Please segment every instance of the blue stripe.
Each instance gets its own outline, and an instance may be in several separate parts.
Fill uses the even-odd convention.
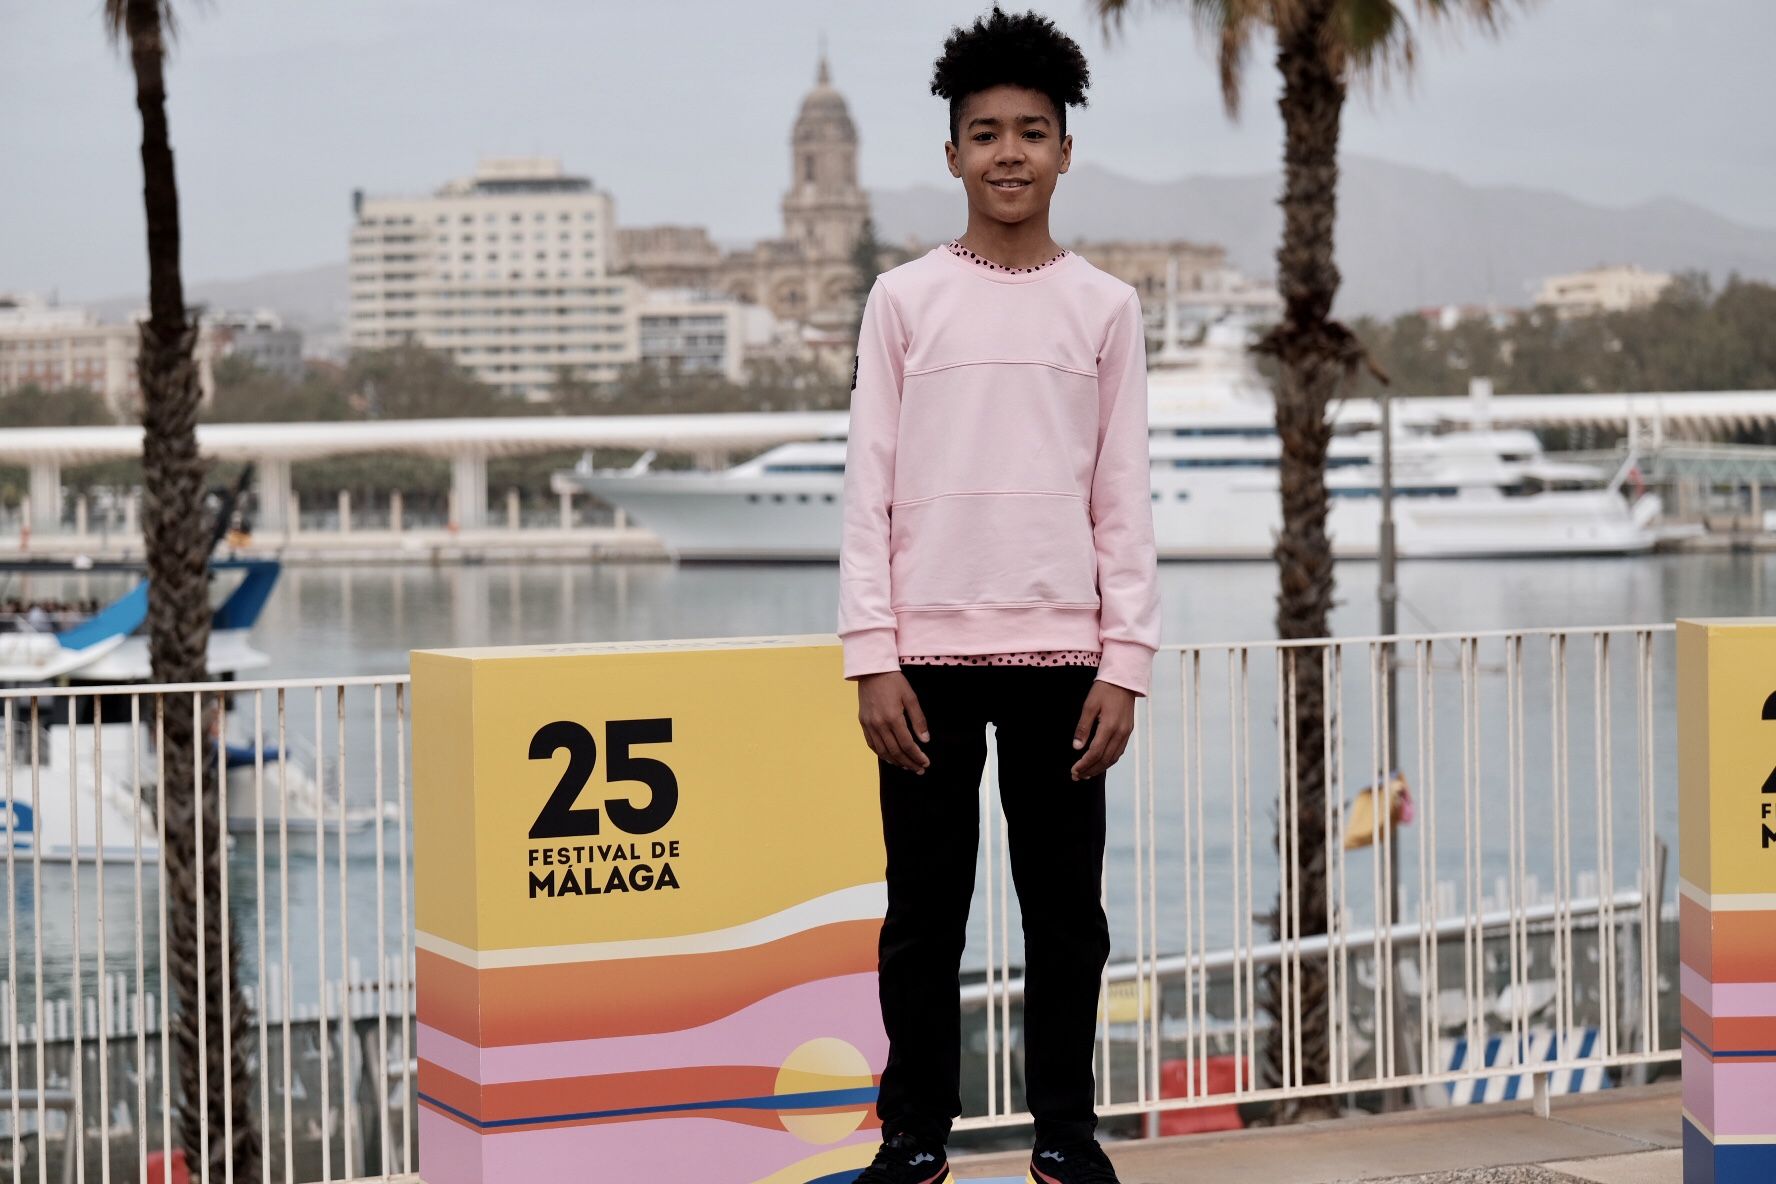
[[[877,1087],[871,1086],[846,1089],[616,1109],[610,1110],[483,1121],[423,1093],[418,1094],[419,1099],[481,1129],[487,1130],[540,1124],[718,1109],[791,1110],[815,1109],[848,1104],[871,1104],[877,1099]]]
[[[1711,1048],[1686,1028],[1680,1028],[1680,1034],[1694,1044],[1711,1059],[1735,1058],[1776,1058],[1776,1049],[1764,1050],[1715,1050]]]
[[[1757,1144],[1712,1144],[1702,1131],[1686,1119],[1683,1126],[1683,1184],[1767,1184],[1776,1177],[1776,1142]]]
[[[76,651],[88,648],[117,636],[134,632],[146,619],[148,604],[148,583],[143,579],[120,598],[86,620],[56,635],[57,644],[65,650]]]

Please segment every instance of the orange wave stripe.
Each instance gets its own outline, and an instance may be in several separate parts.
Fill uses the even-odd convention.
[[[680,1031],[720,1019],[756,1001],[805,982],[875,970],[879,921],[860,920],[830,924],[745,949],[675,956],[476,970],[421,949],[417,954],[419,1021],[480,1048]]]
[[[1680,1023],[1682,1031],[1690,1033],[1694,1038],[1710,1048],[1715,1047],[1714,1019],[1700,1005],[1689,999],[1684,998],[1680,1000]],[[421,1072],[423,1081],[424,1062],[421,1061]]]
[[[683,1110],[636,1116],[546,1122],[488,1130],[465,1120],[459,1115],[443,1109],[422,1097],[418,1100],[421,1106],[478,1135],[489,1136],[507,1132],[526,1132],[560,1130],[591,1126],[600,1126],[640,1120],[700,1118],[777,1131],[784,1130],[777,1112],[723,1108],[700,1110]],[[857,1107],[836,1107],[824,1109],[797,1110],[797,1115],[850,1114],[856,1111]],[[880,1120],[872,1104],[862,1118],[859,1130],[879,1129]]]
[[[1776,942],[1770,941],[1770,934],[1776,931],[1776,910],[1720,910],[1711,912],[1687,897],[1680,897],[1680,960],[1713,983],[1749,983],[1776,982]]]
[[[758,1066],[715,1066],[662,1070],[482,1086],[422,1060],[419,1067],[419,1090],[423,1095],[485,1123],[571,1114],[589,1114],[745,1098],[771,1097],[776,1091],[777,1068]],[[798,1092],[856,1088],[855,1080],[836,1077],[827,1082],[807,1081]],[[776,1111],[714,1108],[724,1115],[750,1122],[748,1115],[765,1114],[765,1125],[777,1125]],[[861,1109],[856,1104],[797,1109],[795,1114],[850,1113]],[[644,1117],[683,1116],[688,1110],[652,1115],[619,1116],[616,1120]]]
[[[1708,1015],[1700,1005],[1690,999],[1682,999],[1680,1007],[1682,1028],[1715,1052],[1755,1051],[1776,1049],[1776,1017],[1716,1017]]]

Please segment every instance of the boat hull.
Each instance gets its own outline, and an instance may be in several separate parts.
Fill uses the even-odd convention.
[[[842,529],[842,475],[776,475],[736,480],[718,473],[630,474],[611,472],[564,476],[578,488],[624,510],[640,526],[655,533],[674,559],[698,562],[836,561]],[[1395,502],[1397,552],[1403,560],[1641,554],[1651,550],[1657,540],[1650,524],[1657,505],[1634,507],[1606,490],[1504,496],[1402,497]],[[1156,469],[1153,508],[1157,550],[1162,561],[1269,560],[1280,521],[1275,484],[1217,475],[1198,475],[1187,485]],[[1329,526],[1335,555],[1349,560],[1375,556],[1380,526],[1380,500],[1373,497],[1333,497]]]

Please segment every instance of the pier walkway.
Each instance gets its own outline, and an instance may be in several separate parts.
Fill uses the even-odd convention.
[[[1108,1144],[1107,1149],[1126,1184],[1457,1184],[1676,1184],[1681,1178],[1681,1096],[1678,1082],[1552,1100],[1551,1118],[1536,1118],[1529,1102],[1340,1119],[1281,1128]],[[952,1159],[959,1184],[1022,1184],[1027,1154],[997,1154]],[[417,1184],[418,1176],[395,1176],[395,1184]]]
[[[1681,1179],[1681,1100],[1679,1084],[1669,1083],[1553,1099],[1551,1118],[1537,1118],[1528,1102],[1339,1119],[1296,1126],[1111,1144],[1106,1147],[1126,1184],[1350,1184],[1375,1181],[1406,1184],[1674,1184]],[[1028,1155],[997,1154],[956,1159],[952,1164],[963,1181],[1022,1180]]]

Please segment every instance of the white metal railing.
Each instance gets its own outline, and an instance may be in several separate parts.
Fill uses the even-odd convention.
[[[1395,684],[1389,685],[1387,639],[1165,648],[1128,752],[1111,773],[1112,813],[1104,889],[1114,944],[1098,1031],[1099,1111],[1112,1122],[1194,1107],[1390,1094],[1434,1106],[1530,1075],[1542,1087],[1677,1059],[1660,966],[1670,964],[1658,835],[1676,833],[1670,628],[1628,628],[1399,637]],[[227,695],[229,872],[197,898],[200,924],[217,924],[252,1009],[247,1048],[264,1145],[262,1183],[391,1178],[416,1167],[407,679],[391,677],[148,688],[43,688],[0,691],[6,750],[6,945],[0,995],[0,1181],[149,1181],[148,1153],[177,1143],[166,887],[155,826],[166,702],[187,695],[198,714]],[[1021,932],[990,760],[982,790],[986,822],[967,966],[963,1130],[1021,1124]],[[1382,785],[1391,766],[1405,774],[1417,815],[1398,828],[1372,814],[1364,846],[1343,850],[1347,805],[1360,788]],[[1330,792],[1318,803],[1293,742],[1304,726],[1295,699],[1310,677],[1332,708],[1326,733],[1308,754],[1324,765]],[[1275,821],[1292,855],[1323,829],[1330,856],[1299,877],[1282,875]],[[228,1104],[202,1124],[206,1145],[232,1140],[232,1085]],[[199,1008],[200,1038],[231,1050],[234,1030]],[[1316,889],[1328,903],[1323,933],[1309,905]],[[1267,989],[1280,1004],[1274,1025],[1259,1004]],[[205,763],[195,777],[213,788],[217,766]],[[1258,917],[1281,899],[1275,928]],[[1277,1063],[1262,1065],[1274,1032]]]
[[[185,695],[212,740],[192,777],[199,797],[223,778],[229,840],[223,875],[197,861],[196,926],[219,932],[223,974],[239,976],[251,1014],[244,1032],[263,1149],[260,1181],[346,1180],[408,1173],[415,1163],[412,929],[408,791],[407,679],[394,677],[154,687],[35,688],[0,691],[5,737],[6,958],[0,992],[4,1098],[0,1098],[0,1180],[136,1180],[149,1184],[149,1152],[177,1145],[169,953],[169,895],[155,818],[164,805],[166,703]],[[202,1150],[233,1143],[234,1084],[224,1079],[220,1112],[201,1111],[199,1143]],[[237,1030],[200,1001],[195,1018],[199,1042],[231,1056]],[[193,822],[195,850],[204,850],[202,813]],[[207,1063],[198,1060],[199,1095],[210,1087]],[[201,982],[206,955],[200,942],[195,970]],[[173,1178],[170,1159],[152,1184]]]
[[[1098,1041],[1099,1114],[1111,1120],[1196,1107],[1390,1095],[1432,1106],[1551,1089],[1592,1088],[1678,1058],[1672,997],[1662,834],[1676,835],[1672,628],[1620,627],[1166,648],[1125,758],[1110,772],[1112,820],[1104,890],[1115,945],[1105,977]],[[981,915],[970,935],[978,980],[965,985],[965,1129],[1022,1124],[1020,931],[991,757],[982,787]],[[1416,812],[1399,827],[1377,810],[1346,851],[1346,821],[1353,797],[1389,782],[1393,771],[1405,778]],[[1311,678],[1330,709],[1324,738],[1300,752],[1299,694]],[[1318,830],[1327,836],[1326,858],[1289,875]],[[1324,768],[1329,792],[1314,801],[1312,759]],[[1322,925],[1307,904],[1316,892],[1327,902]],[[1276,1002],[1274,1022],[1261,1004],[1267,991]]]

